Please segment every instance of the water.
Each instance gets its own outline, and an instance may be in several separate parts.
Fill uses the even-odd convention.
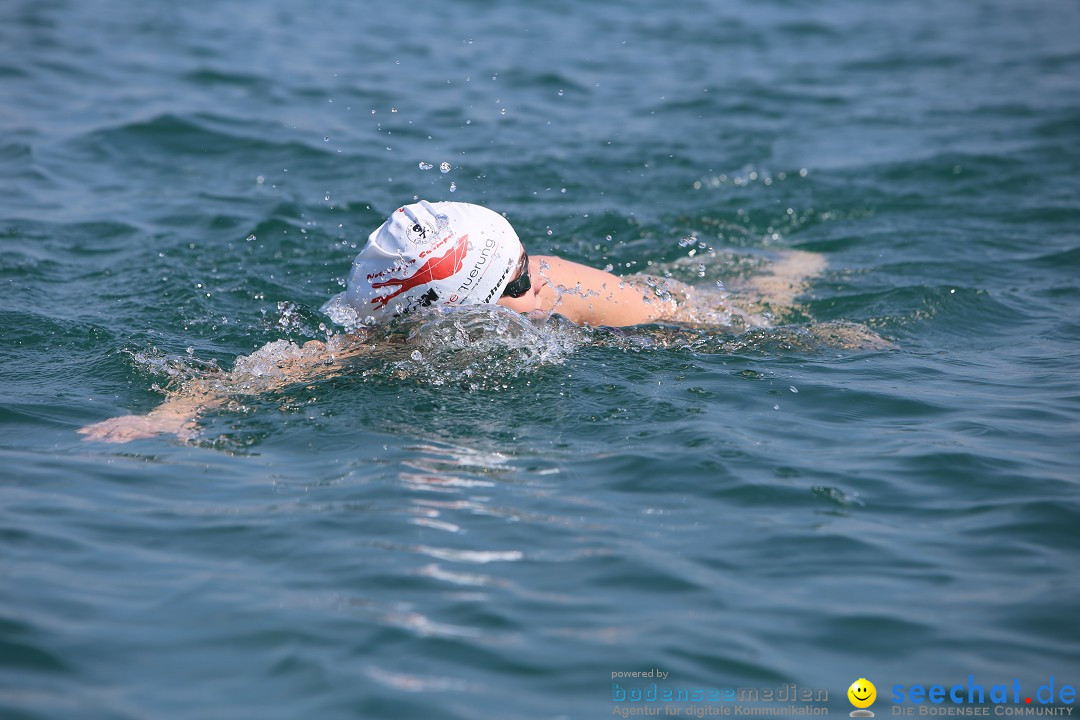
[[[488,3],[88,3],[14,1],[0,9],[0,275],[2,279],[0,715],[13,718],[586,718],[612,715],[612,673],[661,668],[670,686],[826,688],[832,714],[848,713],[847,686],[862,676],[877,684],[879,714],[891,712],[891,686],[962,682],[1076,685],[1079,667],[1077,618],[1080,234],[1080,9],[1070,2],[704,2]],[[117,446],[83,442],[76,429],[114,415],[149,411],[170,379],[225,366],[267,344],[327,337],[317,308],[340,288],[357,247],[390,210],[416,197],[484,203],[507,214],[533,254],[553,253],[620,273],[670,271],[682,280],[732,286],[784,248],[824,253],[830,266],[812,285],[793,328],[732,334],[653,328],[612,332],[522,322],[504,315],[436,318],[398,333],[336,377],[236,400],[208,415],[192,444],[161,438]],[[893,350],[852,350],[806,340],[810,323],[859,322],[894,343]]]

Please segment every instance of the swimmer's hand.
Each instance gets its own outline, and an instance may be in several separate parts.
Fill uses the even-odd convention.
[[[77,431],[88,440],[120,444],[134,440],[152,437],[162,434],[173,434],[185,441],[192,439],[195,435],[197,426],[189,413],[173,412],[166,408],[160,408],[147,415],[128,415],[116,417],[86,426]]]

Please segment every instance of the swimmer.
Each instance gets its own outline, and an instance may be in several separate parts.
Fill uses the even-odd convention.
[[[197,432],[196,418],[207,410],[224,405],[232,396],[271,391],[294,383],[325,378],[344,371],[348,359],[372,350],[367,342],[371,329],[414,313],[424,307],[496,304],[536,318],[556,313],[579,325],[618,327],[660,322],[688,325],[708,325],[738,317],[742,326],[768,327],[768,318],[751,310],[735,310],[726,293],[710,295],[677,281],[645,275],[623,277],[554,256],[529,256],[511,225],[503,216],[487,208],[465,203],[423,201],[399,208],[373,233],[354,261],[346,289],[324,305],[322,311],[350,331],[324,342],[312,340],[301,347],[280,340],[251,355],[239,358],[232,372],[194,379],[167,393],[165,401],[145,416],[127,415],[92,424],[79,430],[88,439],[119,443],[166,433],[188,440]],[[814,253],[790,252],[775,264],[773,273],[750,283],[772,313],[782,312],[805,287],[805,280],[824,269],[823,257]],[[253,360],[272,347],[275,367],[272,373],[251,371]]]
[[[354,261],[346,290],[322,307],[337,323],[350,327],[377,325],[408,314],[419,307],[436,305],[455,306],[494,303],[522,313],[558,313],[578,325],[628,326],[660,320],[673,309],[670,302],[658,297],[644,284],[554,256],[529,256],[509,222],[502,215],[482,206],[454,202],[430,203],[424,201],[398,209],[370,238]]]

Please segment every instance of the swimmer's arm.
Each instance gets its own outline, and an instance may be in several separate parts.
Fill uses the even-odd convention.
[[[116,443],[123,443],[160,434],[173,434],[186,440],[194,436],[197,429],[196,420],[200,414],[226,403],[228,395],[215,392],[214,384],[204,378],[184,383],[180,390],[172,392],[160,405],[145,415],[131,415],[119,416],[86,426],[78,430],[88,440]]]
[[[673,308],[673,301],[661,299],[653,290],[637,279],[621,278],[608,272],[553,256],[539,257],[541,274],[548,284],[540,291],[541,309],[557,312],[576,323],[597,326],[629,326],[662,320]]]
[[[249,370],[241,369],[241,361],[232,372],[188,380],[175,390],[170,391],[162,403],[146,415],[128,415],[113,418],[83,427],[78,432],[90,440],[118,443],[165,434],[173,434],[185,440],[191,439],[197,430],[196,420],[203,414],[227,403],[231,397],[273,391],[292,384],[326,378],[341,371],[343,359],[359,354],[365,347],[356,336],[340,336],[328,343],[312,340],[305,344],[296,355],[277,363],[273,375],[255,375]]]

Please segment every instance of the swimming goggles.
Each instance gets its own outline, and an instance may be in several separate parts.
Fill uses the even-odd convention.
[[[528,254],[523,250],[521,258],[518,264],[518,272],[514,279],[507,284],[501,296],[503,297],[518,298],[522,296],[531,289],[531,282],[528,270]]]

